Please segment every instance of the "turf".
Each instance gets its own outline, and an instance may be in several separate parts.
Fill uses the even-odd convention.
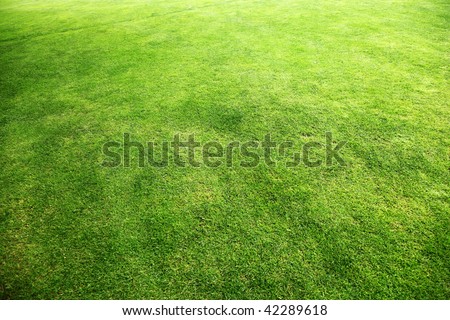
[[[0,1],[0,153],[0,298],[11,299],[450,299],[449,106],[449,2],[445,0],[342,0],[295,0],[52,1]],[[348,141],[342,153],[348,165],[287,168],[283,165],[260,165],[254,168],[230,167],[165,167],[103,167],[102,144],[120,139],[125,131],[139,142],[169,140],[175,133],[194,134],[200,142],[262,139],[269,132],[275,140],[320,141],[329,130],[336,140]]]

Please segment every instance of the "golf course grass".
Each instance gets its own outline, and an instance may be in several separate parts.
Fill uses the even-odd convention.
[[[448,0],[315,0],[214,0],[40,1],[0,0],[0,298],[7,299],[450,299],[450,141],[449,32],[450,4]],[[123,140],[124,132],[139,143],[172,141],[174,134],[193,135],[202,144],[213,140],[225,146],[232,141],[262,141],[268,133],[274,141],[294,141],[298,146],[312,141],[324,144],[326,132],[333,133],[333,147],[340,141],[347,141],[340,153],[346,165],[333,161],[332,165],[286,167],[284,161],[247,168],[239,165],[240,155],[234,154],[235,165],[177,167],[171,160],[166,167],[139,166],[135,147],[130,166],[105,166],[104,143]],[[316,158],[324,157],[318,147]]]

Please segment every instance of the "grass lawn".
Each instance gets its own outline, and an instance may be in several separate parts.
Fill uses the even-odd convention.
[[[450,184],[449,31],[450,3],[446,0],[323,0],[212,0],[44,1],[0,0],[0,298],[7,299],[450,299]],[[138,167],[134,160],[130,167],[104,167],[103,143],[121,140],[125,132],[137,141],[169,141],[175,133],[192,134],[201,142],[261,140],[268,132],[276,141],[293,140],[299,143],[323,141],[325,132],[332,132],[334,139],[348,141],[341,153],[348,165],[288,168],[281,163],[250,168],[236,167]]]

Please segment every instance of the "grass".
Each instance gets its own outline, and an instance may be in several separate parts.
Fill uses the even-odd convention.
[[[67,1],[0,1],[0,86],[1,120],[0,265],[0,296],[4,299],[450,299],[449,106],[449,2],[444,0],[344,1],[279,0]],[[315,168],[274,166],[198,168],[102,167],[102,144],[110,140],[120,140],[124,131],[140,142],[169,139],[174,133],[193,134],[201,141],[221,141],[260,139],[269,132],[275,140],[322,141],[325,131],[331,131],[336,139],[349,141],[342,151],[348,165]]]

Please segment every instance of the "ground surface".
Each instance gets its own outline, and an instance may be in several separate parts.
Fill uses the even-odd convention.
[[[0,20],[1,187],[0,198],[0,294],[2,298],[231,299],[388,299],[450,299],[449,172],[450,118],[448,76],[449,1],[302,0],[230,1],[199,0],[157,1],[0,1]],[[171,164],[167,168],[103,167],[102,144],[130,132],[135,141],[169,140],[174,133],[195,134],[200,142],[261,139],[269,132],[275,140],[324,141],[325,131],[331,131],[335,139],[349,141],[342,152],[348,166],[286,168],[282,165],[255,167],[179,168]]]

